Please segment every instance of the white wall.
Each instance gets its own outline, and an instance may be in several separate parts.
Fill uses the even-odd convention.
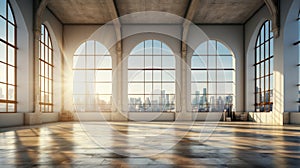
[[[31,0],[26,3],[21,0],[16,1],[14,0],[10,0],[14,12],[17,26],[17,48],[18,46],[17,55],[17,103],[18,101],[17,108],[17,112],[32,112],[34,108],[33,107],[33,91],[32,93],[33,87],[33,49],[32,51],[33,45],[33,36],[32,29],[33,31],[32,22],[33,24],[32,17],[32,2]]]
[[[297,65],[299,62],[299,51],[298,49],[299,45],[294,45],[292,44],[299,40],[298,22],[297,20],[300,7],[300,0],[287,0],[283,3],[281,3],[281,11],[282,15],[280,19],[281,19],[281,40],[283,41],[282,45],[283,49],[282,53],[284,56],[284,112],[298,112],[298,103],[296,102],[298,99],[298,87],[297,87],[299,75]]]

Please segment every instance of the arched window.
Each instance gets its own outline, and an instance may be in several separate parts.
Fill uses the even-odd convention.
[[[273,53],[274,48],[273,47],[274,43],[273,34],[271,30],[271,25],[272,25],[271,21],[267,20],[262,26],[258,35],[255,48],[255,104],[255,110],[258,112],[267,112],[272,111],[273,101],[273,64],[274,51]]]
[[[160,41],[156,40],[146,40],[137,45],[132,51],[128,59],[128,95],[129,111],[153,112],[164,111],[175,111],[175,58],[173,53],[169,47],[165,44]]]
[[[73,83],[73,103],[75,108],[77,112],[88,112],[111,111],[112,103],[112,60],[108,50],[105,46],[100,43],[96,41],[91,40],[83,43],[79,47],[74,54],[73,61],[74,82]]]
[[[39,72],[40,92],[40,111],[43,112],[53,112],[53,60],[53,50],[51,38],[47,28],[45,25],[41,25],[41,34],[39,42],[40,47],[39,54]]]
[[[221,42],[214,40],[209,40],[199,45],[194,52],[191,61],[191,96],[192,110],[197,112],[220,111],[228,110],[232,110],[234,99],[234,67],[234,58],[232,52],[225,46]]]
[[[7,0],[1,0],[0,3],[0,73],[0,112],[16,112],[16,103],[17,105],[16,98],[16,49],[17,51],[16,42],[16,27],[14,15],[10,5]]]

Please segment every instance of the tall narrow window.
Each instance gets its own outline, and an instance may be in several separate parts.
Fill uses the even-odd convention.
[[[297,45],[298,49],[298,111],[300,111],[300,11],[299,11],[297,20],[298,24],[298,41],[294,44]]]
[[[191,62],[191,96],[192,110],[198,112],[202,112],[213,111],[217,112],[227,110],[229,111],[232,110],[234,99],[234,67],[234,58],[232,52],[225,46],[221,43],[215,40],[209,40],[199,45],[193,54]]]
[[[1,0],[0,3],[0,112],[16,112],[16,68],[16,27],[14,15],[10,5],[7,0]]]
[[[105,46],[100,43],[96,41],[91,40],[83,43],[79,47],[74,54],[73,61],[73,72],[74,76],[73,89],[73,103],[75,108],[77,112],[110,112],[112,105],[112,60],[108,50]]]
[[[146,40],[137,45],[132,51],[128,59],[128,95],[129,111],[136,112],[150,112],[171,111],[175,111],[175,59],[174,55],[169,47],[165,44],[160,41],[154,40]]]
[[[49,32],[45,25],[41,25],[41,34],[39,42],[40,46],[40,51],[39,49],[40,54],[39,59],[39,67],[40,91],[40,111],[43,112],[53,112],[53,52],[52,43]]]
[[[255,110],[258,112],[267,112],[272,111],[273,101],[273,64],[274,51],[273,53],[274,48],[273,47],[274,43],[273,34],[271,30],[271,25],[272,25],[271,21],[267,20],[262,26],[260,30],[259,34],[257,38],[255,50],[255,65],[254,63],[255,69]]]

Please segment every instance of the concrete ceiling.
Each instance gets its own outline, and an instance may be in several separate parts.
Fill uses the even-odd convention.
[[[211,24],[211,23],[215,24],[226,23],[243,23],[250,17],[264,4],[264,0],[201,0],[201,3],[199,7],[199,10],[197,11],[193,21],[196,23],[207,24]]]
[[[116,12],[119,16],[122,16],[136,12],[151,11],[155,11],[166,12],[177,15],[184,18],[189,9],[191,0],[50,0],[48,7],[64,24],[104,24],[116,18],[111,12]],[[197,7],[192,21],[197,24],[242,24],[250,17],[264,4],[264,0],[199,0],[199,6]],[[145,16],[144,19],[137,19],[128,17],[129,20],[121,20],[122,22],[129,23],[145,23],[145,19],[148,23],[177,23],[179,20],[166,20],[149,16]]]

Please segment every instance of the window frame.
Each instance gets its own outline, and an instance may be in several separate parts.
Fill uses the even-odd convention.
[[[127,74],[129,80],[129,71],[137,72],[142,71],[143,76],[143,80],[133,81],[128,81],[128,89],[127,93],[128,99],[128,111],[131,112],[176,112],[176,58],[173,52],[169,46],[163,42],[159,40],[153,39],[149,39],[143,41],[139,43],[134,47],[129,55],[128,59]],[[143,109],[140,111],[139,109],[131,110],[131,106],[132,107],[140,105],[135,103],[131,103],[131,98],[135,98],[135,96],[140,96],[142,104],[146,104],[146,100],[150,100],[150,104],[149,106],[150,110],[146,110],[146,105],[143,105]],[[129,63],[131,56],[139,57],[143,57],[144,62],[143,63],[143,67],[130,67]],[[164,109],[166,103],[162,104],[162,103],[155,104],[151,101],[157,101],[153,97],[158,97],[164,95],[169,98],[169,107],[172,109]],[[143,84],[143,93],[130,93],[130,84]],[[174,84],[174,89],[173,93],[166,93],[166,89],[164,94],[162,93],[163,89],[163,84]],[[172,63],[172,67],[163,66],[163,60],[164,56],[167,57],[171,57],[174,61],[174,66]],[[174,80],[163,80],[163,73],[167,71],[172,71],[174,75]],[[143,53],[132,53],[137,47],[143,43]],[[146,67],[146,58],[150,56],[152,61],[151,63],[151,67]],[[160,72],[160,80],[154,80],[154,72]],[[160,57],[160,67],[155,67],[155,58],[157,58]],[[146,84],[151,84],[151,90],[152,92],[148,94],[146,91]],[[154,85],[156,84],[160,85],[160,94],[152,91],[156,91]],[[159,48],[160,52],[159,54],[155,53],[157,51],[155,46],[155,42],[160,44]],[[146,72],[151,72],[151,80],[146,80]],[[145,52],[150,50],[146,45],[151,40],[151,50],[150,54]],[[162,47],[166,47],[169,52],[168,54],[164,53],[164,48]],[[153,109],[153,105],[157,106],[159,110]]]
[[[254,94],[255,103],[254,106],[255,112],[272,112],[273,110],[273,96],[271,101],[271,94],[273,95],[274,85],[274,52],[274,36],[272,30],[271,32],[272,26],[272,21],[270,20],[266,20],[261,26],[259,30],[255,44],[255,48],[254,49],[255,53],[254,68],[255,77]],[[260,41],[262,36],[262,30],[263,32],[263,41],[264,42]],[[268,44],[268,48],[267,49],[268,53],[266,53],[266,44]],[[259,69],[259,76],[257,76],[258,72],[257,71],[257,66]],[[268,102],[266,99],[266,95],[268,92]],[[268,79],[268,87],[266,84],[266,79]],[[262,55],[262,48],[263,50],[263,59],[261,59]],[[272,50],[273,55],[271,55],[271,47],[273,50],[273,52]],[[263,85],[264,91],[260,90],[262,87]],[[268,26],[269,30],[266,30],[266,26]],[[257,88],[257,87],[259,83],[260,88]],[[273,68],[273,69],[270,68],[272,64]],[[268,70],[268,73],[266,73],[266,70]],[[272,89],[271,86],[271,82],[272,82]],[[260,101],[257,100],[259,97]],[[262,71],[262,68],[264,72],[260,72]],[[268,34],[268,37],[265,36]],[[273,44],[272,48],[271,44]],[[259,53],[257,52],[259,49]],[[259,60],[258,62],[258,58],[259,56]],[[271,81],[271,77],[273,80]],[[263,80],[263,84],[262,86],[262,82]]]
[[[113,60],[109,51],[103,44],[98,41],[94,40],[88,40],[82,43],[81,43],[79,47],[78,46],[73,56],[73,68],[72,66],[73,75],[77,75],[76,74],[77,71],[84,72],[85,79],[82,81],[74,81],[75,76],[73,76],[73,83],[76,82],[81,83],[79,84],[84,84],[85,88],[84,93],[77,93],[73,91],[72,96],[73,94],[73,99],[77,96],[81,97],[82,96],[86,97],[83,103],[78,103],[77,100],[73,100],[73,106],[74,106],[76,110],[85,112],[99,112],[97,108],[98,105],[101,110],[101,112],[112,112],[113,104],[112,100],[113,92],[113,88],[110,93],[111,94],[104,93],[100,93],[100,94],[95,91],[92,93],[90,93],[87,86],[91,83],[94,87],[95,90],[96,88],[96,84],[110,84],[111,88],[113,87]],[[96,76],[97,76],[98,71],[110,71],[112,75],[111,76],[111,81],[101,80],[98,81]],[[103,104],[95,102],[93,104],[88,102],[88,98],[94,97],[95,101],[102,96],[110,96],[111,101],[110,104],[106,102],[106,104]],[[98,68],[96,59],[102,58],[106,58],[104,57],[109,57],[111,65],[108,69],[108,67],[99,67]],[[75,65],[74,58],[76,57],[84,57],[84,67],[76,67]],[[96,50],[97,50],[96,45],[99,45],[106,48],[102,48],[107,52],[98,54]],[[93,57],[94,62],[93,64],[93,68],[89,67],[87,61],[88,56],[89,57]],[[92,80],[88,81],[87,75],[88,71],[92,71],[93,75]],[[88,48],[89,43],[93,43],[93,49],[92,53],[87,53],[89,46]],[[81,49],[82,45],[84,48],[84,53],[76,53],[77,51]],[[84,110],[78,110],[81,108],[79,107],[84,107]],[[74,90],[74,85],[73,88]],[[92,108],[89,107],[94,107]]]
[[[193,112],[222,112],[226,109],[227,110],[232,110],[235,105],[234,99],[235,101],[235,93],[234,88],[235,82],[234,78],[235,73],[234,56],[231,49],[229,48],[223,43],[217,40],[212,40],[212,39],[204,42],[199,45],[195,50],[191,58],[191,89],[193,86],[193,84],[204,84],[206,87],[206,93],[201,94],[201,90],[197,90],[200,96],[204,97],[206,101],[203,105],[203,110],[199,109],[201,103],[193,104],[193,96],[197,96],[196,92],[192,94],[193,89],[191,91],[191,100],[190,104]],[[232,57],[232,68],[227,67],[223,67],[219,68],[218,63],[221,56],[228,57]],[[196,67],[198,68],[193,67],[193,57],[206,57],[206,67]],[[218,84],[232,84],[232,92],[228,93],[218,94]],[[224,103],[224,108],[223,106],[222,111],[218,110],[219,106],[217,102],[220,96],[225,97],[231,96],[231,103]],[[232,80],[218,80],[218,72],[225,72],[232,72]],[[198,81],[193,79],[193,72],[199,72],[202,71],[206,73],[206,80]],[[223,54],[218,51],[219,44],[224,46],[227,50],[231,52],[230,54]],[[205,53],[197,53],[198,48],[202,45],[206,45]],[[213,58],[215,61],[214,68],[209,67],[209,58]],[[216,98],[215,101],[216,104],[211,104],[209,98],[210,96],[214,96]],[[215,85],[214,90],[215,88],[215,93],[210,93],[209,85]],[[215,77],[215,80],[211,80],[210,72],[214,73]],[[214,54],[209,53],[212,48]],[[211,110],[211,106],[215,108],[215,110]],[[196,105],[199,107],[195,110]]]
[[[44,113],[51,113],[54,111],[53,92],[53,86],[54,82],[53,78],[54,76],[53,74],[54,70],[53,45],[50,33],[46,25],[42,24],[41,26],[41,34],[39,40],[39,75],[40,95],[40,99],[39,103],[40,111]],[[43,85],[44,90],[42,90],[42,80],[44,80],[44,87]],[[48,101],[45,100],[47,95],[48,95]],[[44,60],[46,55],[48,60]],[[42,95],[44,98],[43,102],[42,100]],[[42,52],[43,50],[44,52],[42,57]],[[51,60],[50,61],[49,56],[51,56]],[[43,35],[42,33],[43,31],[44,33]],[[44,49],[42,50],[42,46]],[[42,67],[44,68],[42,71]],[[45,84],[48,83],[48,85]],[[47,40],[48,42],[45,41]]]
[[[0,84],[5,85],[6,91],[5,89],[6,95],[4,99],[0,98],[0,102],[1,104],[5,104],[5,111],[0,111],[0,113],[16,113],[17,111],[17,60],[17,30],[16,32],[17,26],[14,12],[11,5],[9,1],[7,0],[6,3],[6,11],[5,16],[0,15],[0,19],[2,20],[3,19],[5,23],[5,29],[6,39],[1,39],[0,37],[0,44],[4,44],[6,52],[5,59],[7,60],[3,61],[0,61],[0,64],[4,64],[6,71],[6,77],[5,82],[0,82]],[[14,44],[10,43],[9,40],[9,31],[8,27],[9,25],[13,26],[14,35],[13,40],[14,40]],[[14,58],[13,65],[9,63],[9,53],[8,51],[9,47],[13,49]],[[13,78],[14,82],[13,84],[9,83],[9,67],[13,68],[14,72],[14,74]],[[9,98],[9,91],[8,87],[10,86],[13,87],[14,93],[14,97],[11,101]],[[11,11],[13,22],[10,21],[8,17],[9,11],[10,10]],[[13,105],[13,110],[9,110],[9,105]]]

